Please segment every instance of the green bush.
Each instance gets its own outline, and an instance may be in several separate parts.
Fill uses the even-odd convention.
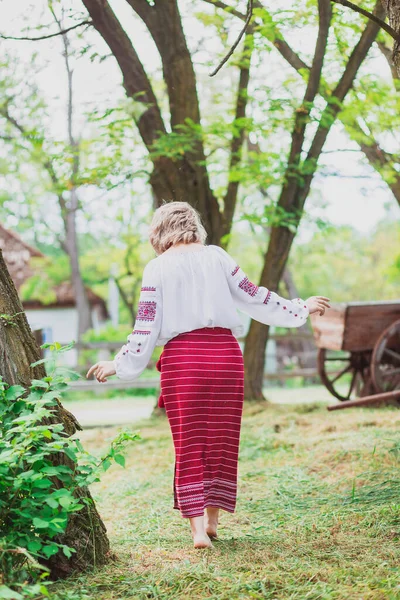
[[[113,461],[124,467],[125,461],[122,451],[126,442],[138,439],[138,433],[122,432],[117,436],[104,456],[97,458],[86,452],[77,438],[72,439],[67,436],[62,424],[45,424],[43,420],[52,415],[52,410],[61,391],[65,391],[70,380],[76,378],[76,374],[63,368],[54,368],[55,360],[44,359],[53,369],[49,375],[39,380],[33,380],[28,390],[18,385],[8,386],[0,377],[0,597],[18,600],[25,598],[38,598],[48,596],[45,581],[49,574],[40,562],[60,552],[70,557],[75,550],[55,540],[65,531],[69,515],[83,509],[82,500],[76,500],[75,491],[100,479],[100,473],[109,468]],[[56,464],[52,457],[64,453],[72,466]],[[49,347],[57,352],[65,350],[58,345]],[[58,489],[57,480],[61,481],[64,487]]]

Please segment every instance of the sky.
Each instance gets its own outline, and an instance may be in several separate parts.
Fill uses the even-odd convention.
[[[318,174],[315,179],[311,198],[313,217],[320,217],[338,225],[350,225],[365,233],[371,230],[378,221],[384,218],[399,219],[398,207],[391,193],[371,167],[365,161],[356,144],[349,141],[339,124],[334,129],[328,139],[321,161],[324,170],[332,175]],[[42,71],[35,76],[37,84],[44,93],[51,109],[51,126],[55,135],[65,136],[65,111],[66,95],[65,72],[61,55],[61,42],[59,38],[38,43],[2,41],[0,47],[18,55],[22,65],[29,58],[32,52],[38,53],[38,62],[43,65]],[[107,105],[111,99],[116,100],[124,97],[120,72],[114,59],[90,62],[87,54],[75,62],[74,71],[76,100],[81,112]],[[25,27],[23,19],[29,14],[29,22],[51,23],[51,18],[44,0],[33,2],[25,0],[1,0],[0,5],[1,33],[21,36],[21,29]],[[111,0],[110,3],[123,23],[125,29],[132,39],[145,66],[152,73],[157,73],[160,68],[159,56],[142,23],[135,16],[125,0]],[[191,13],[190,3],[183,6],[185,32],[191,38],[201,44],[201,28]],[[93,43],[92,50],[106,55],[109,50],[96,32],[88,32],[87,36]],[[207,51],[209,56],[215,55],[217,62],[220,45],[207,39]],[[230,77],[229,69],[219,75],[219,81],[210,82],[210,86],[225,85]],[[70,0],[64,5],[85,12],[80,0]],[[382,62],[375,65],[389,76],[386,63]],[[307,36],[303,35],[292,43],[307,44]],[[289,0],[281,0],[279,4],[291,6]],[[234,26],[229,36],[234,37],[236,33]],[[41,33],[32,31],[29,35],[38,35]],[[306,225],[303,234],[308,234]],[[271,55],[271,61],[277,60]]]

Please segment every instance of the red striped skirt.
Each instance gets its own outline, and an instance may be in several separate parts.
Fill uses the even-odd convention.
[[[166,343],[156,367],[161,373],[161,393],[158,406],[165,406],[171,429],[175,451],[174,496],[174,508],[180,510],[183,517],[202,516],[206,506],[218,507],[229,512],[234,512],[236,503],[238,454],[244,391],[244,370],[242,350],[230,329],[219,327],[198,329],[180,334]]]

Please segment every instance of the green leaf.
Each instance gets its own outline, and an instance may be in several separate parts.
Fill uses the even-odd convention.
[[[24,392],[26,391],[24,387],[19,385],[13,385],[15,386],[10,386],[5,392],[5,399],[9,401],[15,400],[16,399],[23,395]]]
[[[36,388],[42,388],[47,389],[48,387],[48,383],[44,381],[35,379],[33,379],[31,383],[31,387]]]
[[[123,467],[125,467],[125,458],[122,454],[119,454],[115,455],[114,459],[116,463]]]
[[[68,447],[66,447],[65,449],[64,447],[64,452],[69,458],[75,462],[76,462],[77,457],[76,454],[72,448]]]
[[[23,600],[23,596],[17,592],[12,590],[7,586],[1,584],[0,589],[0,599],[9,600]]]
[[[69,558],[73,555],[71,554],[77,551],[73,548],[70,548],[70,547],[63,545],[62,548],[64,555],[68,558]]]
[[[35,517],[32,522],[33,522],[33,526],[39,529],[46,529],[50,527],[50,521],[45,520],[38,518]]]
[[[72,504],[74,500],[72,496],[63,496],[59,498],[59,503],[62,507],[67,508]]]
[[[42,543],[38,540],[33,540],[29,542],[28,542],[27,546],[28,550],[32,552],[36,552],[40,550],[42,547]]]
[[[55,509],[58,508],[59,504],[57,500],[54,498],[50,496],[45,499],[45,501],[50,507]]]
[[[52,482],[49,479],[45,478],[43,479],[38,479],[38,480],[34,482],[33,487],[37,488],[42,489],[48,488],[52,486]]]
[[[31,367],[35,367],[41,364],[42,364],[46,363],[48,359],[46,358],[42,358],[44,359],[41,359],[35,362],[30,364]]]
[[[51,544],[50,545],[44,546],[42,549],[42,551],[45,556],[49,558],[49,557],[54,555],[58,552],[59,548],[57,545]]]

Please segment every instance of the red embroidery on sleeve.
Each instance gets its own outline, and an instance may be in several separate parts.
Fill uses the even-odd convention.
[[[231,273],[232,276],[234,276],[238,271],[240,267],[238,266],[240,265],[236,265],[232,272]]]
[[[257,286],[251,282],[249,280],[246,276],[239,284],[240,288],[251,296],[255,296],[258,290],[258,286]]]
[[[138,308],[137,319],[143,321],[154,321],[156,314],[156,301],[139,301]]]
[[[143,292],[144,291],[156,291],[156,288],[154,287],[141,287],[141,291]]]
[[[269,301],[271,296],[271,291],[267,291],[269,292],[267,293],[266,297],[263,302],[264,304],[268,304]]]

